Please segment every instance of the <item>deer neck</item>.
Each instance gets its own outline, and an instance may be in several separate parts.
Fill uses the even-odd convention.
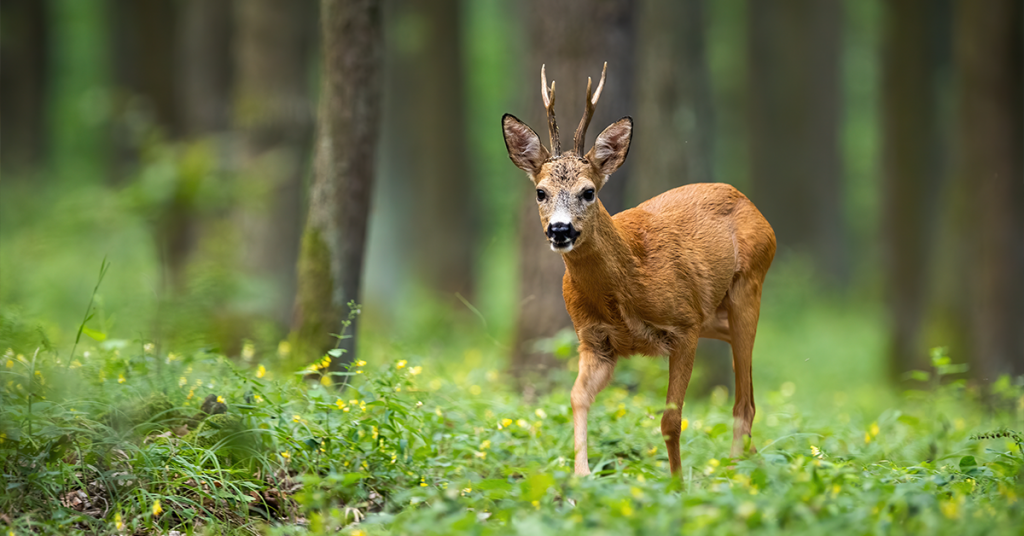
[[[619,230],[611,216],[599,201],[598,214],[591,234],[586,241],[562,256],[574,290],[598,303],[606,302],[605,296],[612,292],[621,292],[630,283],[636,265],[628,241]]]

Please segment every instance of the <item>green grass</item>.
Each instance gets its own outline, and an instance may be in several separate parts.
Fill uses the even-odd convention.
[[[162,340],[150,340],[158,308],[156,268],[141,221],[107,192],[88,188],[25,192],[11,182],[0,184],[0,493],[0,527],[14,534],[168,534],[172,529],[195,534],[505,534],[741,533],[942,534],[1017,534],[1024,523],[1024,455],[1012,430],[1024,431],[1024,388],[1019,380],[1002,379],[983,401],[976,387],[957,379],[955,361],[937,351],[924,392],[885,381],[885,328],[876,299],[840,299],[820,291],[799,263],[779,263],[767,281],[754,363],[757,415],[752,436],[759,453],[736,460],[728,458],[732,430],[731,401],[726,388],[692,389],[684,408],[683,475],[671,479],[659,425],[666,387],[664,359],[621,360],[613,384],[598,396],[590,417],[590,463],[595,475],[581,479],[572,475],[572,432],[569,393],[576,361],[571,348],[564,369],[550,374],[551,391],[528,400],[511,390],[507,364],[509,318],[480,318],[417,298],[411,299],[398,324],[369,315],[362,324],[360,360],[340,393],[271,334],[234,344],[241,349],[227,357],[202,339],[210,310],[202,295],[182,305],[187,322],[166,314]],[[73,358],[71,349],[104,253],[113,261]]]

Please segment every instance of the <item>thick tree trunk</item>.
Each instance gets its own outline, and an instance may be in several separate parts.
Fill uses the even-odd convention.
[[[0,162],[5,176],[10,177],[10,172],[17,174],[31,170],[42,162],[45,137],[45,119],[44,114],[47,97],[47,71],[49,63],[49,41],[47,19],[48,14],[47,3],[36,0],[7,0],[0,7],[0,18],[5,26],[0,47],[0,67],[4,71],[0,81],[0,117],[2,121],[3,143],[0,143]]]
[[[608,76],[587,137],[587,148],[605,127],[623,116],[633,114],[634,14],[633,4],[627,0],[570,0],[552,3],[536,0],[528,4],[531,49],[527,81],[522,90],[530,92],[525,117],[539,132],[543,132],[546,118],[540,96],[539,81],[540,66],[545,63],[548,81],[558,81],[556,102],[563,148],[572,149],[571,137],[583,113],[587,78],[599,79],[603,62],[608,61]],[[526,377],[556,365],[551,353],[535,351],[535,342],[571,326],[560,291],[564,265],[559,255],[551,251],[541,229],[533,196],[524,192],[520,228],[520,305],[511,366],[521,385],[528,383]],[[631,161],[627,161],[600,192],[601,200],[611,213],[622,211]]]
[[[293,328],[298,351],[317,356],[336,344],[333,334],[341,331],[349,312],[347,304],[359,298],[380,115],[382,38],[380,4],[375,0],[321,0],[323,80],[318,121],[317,150],[307,223],[302,239],[298,270],[298,285]],[[332,370],[338,370],[354,358],[356,327],[353,323],[347,332],[352,338],[342,340],[340,346],[348,352],[332,362]]]
[[[961,0],[956,5],[957,36],[955,52],[958,84],[958,180],[967,199],[968,222],[971,226],[964,259],[968,264],[967,292],[971,326],[970,345],[974,376],[985,381],[993,381],[1001,374],[1024,375],[1024,208],[1024,71],[1024,5],[1018,0],[983,1]]]
[[[839,138],[840,133],[842,10],[839,0],[790,0],[767,2],[754,0],[749,3],[751,169],[753,186],[752,198],[775,230],[781,249],[806,253],[831,283],[843,285],[849,277],[847,236],[841,200],[843,180]]]
[[[280,2],[276,0],[247,0],[235,4],[237,36],[234,46],[237,85],[234,95],[234,123],[238,132],[240,190],[245,192],[235,217],[241,236],[242,271],[260,279],[268,293],[261,315],[271,319],[284,329],[290,324],[295,296],[296,265],[301,231],[303,177],[306,171],[312,133],[312,109],[308,94],[309,53],[314,33],[312,5],[306,2]]]
[[[931,246],[937,214],[937,196],[943,181],[937,82],[940,63],[941,16],[932,0],[890,0],[885,3],[884,25],[882,97],[883,147],[883,176],[882,193],[883,219],[881,233],[885,281],[885,295],[890,333],[889,354],[890,374],[892,381],[899,381],[905,371],[930,369],[928,355],[922,336],[931,278]]]

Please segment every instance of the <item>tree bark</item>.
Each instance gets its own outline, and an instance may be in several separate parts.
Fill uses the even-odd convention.
[[[957,36],[955,51],[958,86],[957,100],[959,161],[957,173],[961,192],[966,194],[969,230],[964,261],[969,263],[966,287],[971,332],[969,340],[974,376],[989,383],[1002,374],[1024,375],[1024,269],[1024,119],[1024,4],[1016,0],[981,2],[961,0],[956,5]]]
[[[188,138],[224,131],[228,126],[229,99],[231,83],[231,63],[230,44],[232,31],[230,2],[202,0],[187,0],[181,4],[181,20],[176,41],[178,71],[176,91],[182,134]]]
[[[417,268],[413,275],[426,288],[449,298],[444,301],[456,304],[455,293],[472,300],[475,250],[478,240],[474,182],[469,175],[466,129],[460,2],[456,0],[439,0],[428,3],[405,0],[396,3],[394,10],[407,35],[396,36],[398,68],[395,74],[393,91],[400,94],[408,115],[403,118],[404,127],[395,133],[407,137],[403,144],[409,150],[405,156],[413,163],[405,169],[399,186],[413,192],[415,201],[410,207],[410,229],[419,229],[416,240],[410,242],[411,260]]]
[[[44,115],[47,96],[47,71],[49,63],[48,3],[35,0],[9,0],[0,5],[0,17],[4,22],[4,32],[0,54],[0,62],[4,74],[0,79],[0,116],[2,120],[3,142],[0,146],[0,162],[5,176],[30,171],[42,162],[46,136]]]
[[[890,0],[884,3],[882,103],[883,143],[882,223],[881,238],[889,330],[889,368],[891,380],[899,381],[908,370],[928,370],[930,366],[922,334],[926,314],[932,269],[931,255],[937,216],[937,195],[943,184],[943,173],[938,102],[938,72],[942,62],[939,57],[942,23],[935,2],[927,0]]]
[[[841,200],[843,177],[839,138],[840,134],[842,6],[838,0],[790,0],[767,2],[753,0],[749,4],[751,170],[753,187],[752,198],[775,230],[781,249],[807,253],[828,281],[835,285],[845,284],[849,277],[847,234]]]
[[[240,190],[245,193],[235,217],[240,234],[242,271],[263,281],[268,292],[261,315],[269,318],[284,330],[290,323],[295,295],[295,279],[301,229],[303,175],[306,171],[313,124],[308,84],[309,61],[313,20],[312,5],[306,2],[280,2],[276,0],[247,0],[235,4],[237,38],[234,44],[236,88],[233,122],[239,135],[238,145]]]
[[[340,333],[349,312],[347,304],[359,298],[380,115],[381,91],[380,82],[382,47],[380,4],[375,0],[321,0],[323,75],[318,123],[317,149],[307,222],[302,239],[298,268],[298,283],[293,330],[297,351],[318,356],[335,345],[334,333]],[[348,329],[349,338],[339,341],[346,354],[332,362],[332,370],[339,370],[354,359],[357,328],[354,322]]]
[[[665,3],[655,0],[644,0],[639,5],[637,41],[638,80],[642,81],[637,87],[637,120],[630,158],[634,160],[632,176],[628,187],[631,206],[673,188],[690,183],[715,181],[713,158],[714,120],[704,34],[704,0],[684,0]]]
[[[598,82],[603,62],[608,61],[608,76],[587,137],[587,148],[605,127],[623,116],[633,113],[634,11],[632,2],[621,0],[547,2],[536,0],[528,4],[531,50],[529,83],[522,85],[529,96],[526,117],[531,118],[528,122],[542,133],[546,121],[539,88],[539,69],[545,63],[548,81],[557,81],[557,114],[561,119],[562,147],[572,149],[571,135],[583,114],[587,78],[592,77],[594,85]],[[535,342],[571,326],[561,293],[561,286],[564,264],[560,256],[550,250],[540,226],[533,196],[524,193],[520,221],[519,267],[520,271],[520,302],[511,367],[521,386],[529,385],[533,376],[557,364],[551,353],[536,350]],[[614,214],[624,208],[625,189],[632,160],[628,160],[599,193],[606,208]]]

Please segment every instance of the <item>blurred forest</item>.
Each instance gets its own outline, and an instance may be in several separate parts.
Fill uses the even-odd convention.
[[[508,367],[527,389],[554,366],[570,325],[561,297],[562,262],[544,240],[528,184],[506,155],[498,124],[503,112],[512,112],[541,132],[545,118],[538,91],[541,63],[559,88],[558,112],[571,126],[582,113],[585,84],[608,61],[608,80],[594,120],[596,130],[627,114],[637,124],[630,157],[600,195],[612,214],[673,187],[694,182],[733,183],[753,200],[776,230],[780,249],[766,287],[788,278],[824,301],[868,305],[885,336],[889,377],[895,382],[928,365],[928,348],[942,345],[981,382],[1024,371],[1024,5],[1018,0],[566,0],[562,2],[481,0],[326,0],[322,2],[257,0],[5,0],[0,6],[0,302],[67,330],[76,324],[104,253],[115,263],[94,327],[178,344],[211,345],[237,356],[243,341],[287,342],[298,352],[317,354],[333,346],[354,301],[363,305],[359,331],[374,330],[399,339],[481,326],[509,357]],[[700,360],[708,386],[729,383],[728,349],[709,344],[700,351],[719,358]],[[345,340],[353,358],[358,338]]]

